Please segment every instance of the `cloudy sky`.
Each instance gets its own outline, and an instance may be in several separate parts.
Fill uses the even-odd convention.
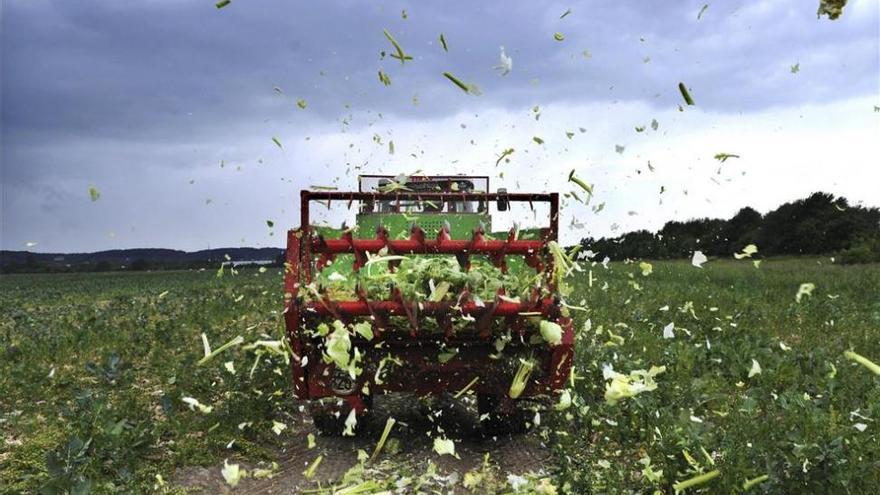
[[[395,2],[236,0],[219,11],[212,0],[77,1],[9,0],[2,3],[2,226],[1,249],[67,252],[139,247],[194,249],[237,246],[282,246],[283,230],[298,223],[298,190],[317,184],[355,190],[357,173],[488,173],[495,187],[527,192],[572,190],[566,179],[571,168],[596,188],[590,205],[567,202],[562,219],[567,241],[643,228],[657,230],[666,220],[731,215],[748,204],[763,212],[819,189],[870,205],[880,204],[880,112],[880,4],[875,0],[851,0],[839,20],[816,19],[817,0],[713,1],[697,19],[704,1],[558,2]],[[404,64],[381,54],[393,50],[382,29],[388,29],[413,59]],[[446,70],[481,89],[480,96],[464,93],[441,75]],[[507,76],[497,69],[501,45],[514,62]],[[685,82],[697,105],[685,106],[676,85]],[[719,152],[741,155],[722,164],[712,157]],[[494,164],[507,148],[515,149],[508,163]],[[380,69],[392,79],[386,88],[376,75]],[[90,185],[101,191],[98,201],[90,200]],[[438,39],[442,32],[449,46],[445,52]]]

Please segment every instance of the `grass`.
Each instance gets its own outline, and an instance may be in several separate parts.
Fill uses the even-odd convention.
[[[572,493],[672,493],[675,483],[718,470],[718,476],[686,492],[738,493],[745,482],[767,474],[767,480],[753,483],[748,493],[869,493],[880,484],[880,377],[842,356],[847,349],[880,361],[880,265],[841,267],[819,259],[766,260],[758,270],[748,261],[713,261],[700,270],[685,262],[653,262],[653,273],[644,277],[637,264],[593,265],[593,287],[585,274],[576,278],[575,304],[583,297],[590,312],[577,314],[578,334],[573,407],[554,415],[543,433],[555,449],[558,469],[552,482]],[[268,459],[281,441],[271,430],[274,420],[290,425],[301,414],[290,405],[289,372],[282,358],[263,356],[250,376],[255,354],[236,346],[202,367],[201,333],[206,333],[214,349],[240,334],[249,341],[282,337],[280,273],[276,269],[262,273],[250,269],[218,278],[214,272],[181,272],[3,276],[0,280],[0,449],[0,493],[62,493],[87,486],[95,493],[159,491],[175,467],[194,464],[217,465],[223,458]],[[658,388],[612,405],[605,403],[604,365],[622,373],[663,365],[667,370],[656,377]],[[182,397],[193,397],[214,409],[209,415],[187,408]],[[802,282],[816,283],[816,290],[797,304],[795,294]],[[675,338],[663,339],[663,327],[673,321]],[[754,359],[761,365],[762,373],[748,377]],[[237,373],[233,374],[222,365],[232,360]]]

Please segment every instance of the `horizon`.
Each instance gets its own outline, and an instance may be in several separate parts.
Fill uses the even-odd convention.
[[[93,251],[61,252],[49,251],[33,251],[29,249],[0,249],[0,252],[9,252],[38,254],[81,255],[93,254],[113,251],[158,250],[176,251],[190,254],[205,251],[244,249],[275,249],[286,250],[285,244],[278,246],[231,246],[213,247],[191,250],[163,247],[137,247],[105,249]],[[684,222],[704,220],[722,220],[727,221],[732,219],[734,215],[725,218],[717,217],[694,217],[683,219],[669,219],[656,229],[647,231],[656,236],[669,222]],[[762,211],[749,205],[745,205],[735,211],[737,213],[745,208],[750,208],[758,212],[762,217],[786,204],[790,204],[794,201],[803,200],[815,194],[832,194],[825,191],[815,191],[804,197],[782,203],[770,209]],[[844,199],[850,205],[862,208],[875,209],[880,208],[880,206],[857,204],[842,196],[831,195],[836,199]],[[618,238],[645,229],[637,229],[619,233],[612,237],[605,236],[604,239]],[[578,244],[587,239],[587,237],[583,237],[574,244]],[[603,238],[593,238],[594,242]]]

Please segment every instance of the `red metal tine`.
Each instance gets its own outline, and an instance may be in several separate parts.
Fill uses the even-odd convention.
[[[416,337],[419,329],[417,317],[418,317],[418,304],[413,304],[411,308],[403,298],[402,294],[398,288],[393,288],[393,301],[399,303],[410,324],[412,337]]]
[[[380,338],[385,329],[388,325],[388,321],[386,315],[375,310],[375,304],[369,301],[365,290],[358,286],[357,291],[358,300],[366,304],[369,311],[373,331],[376,337]]]
[[[453,322],[448,306],[445,310],[442,310],[437,313],[436,318],[438,325],[442,330],[444,334],[444,338],[447,340],[451,339],[454,331]]]

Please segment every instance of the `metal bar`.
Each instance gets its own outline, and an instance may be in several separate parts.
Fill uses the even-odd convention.
[[[368,252],[375,253],[385,247],[389,248],[389,253],[404,254],[454,254],[466,251],[471,254],[493,254],[497,253],[527,255],[540,253],[544,247],[544,242],[537,240],[518,240],[514,241],[484,240],[477,242],[470,240],[438,240],[426,239],[422,241],[418,239],[393,240],[375,239],[354,239],[350,241],[342,239],[327,239],[322,243],[314,238],[311,247],[316,253],[339,253]]]
[[[446,193],[440,192],[407,192],[403,191],[387,193],[376,193],[332,191],[314,191],[302,190],[301,197],[304,205],[309,201],[344,200],[397,200],[401,199],[418,200],[445,199],[451,198],[466,201],[474,201],[483,200],[492,201],[502,197],[514,201],[524,202],[529,201],[552,202],[555,195],[558,207],[558,193],[471,193],[453,192]]]
[[[481,315],[487,311],[492,310],[494,316],[513,316],[523,313],[539,312],[543,315],[549,316],[554,315],[553,302],[549,299],[544,299],[537,304],[508,302],[509,301],[499,301],[496,307],[479,306],[473,302],[468,302],[460,304],[460,313],[467,315]],[[372,311],[391,315],[408,316],[410,308],[399,300],[385,300],[383,301],[376,301],[369,305],[364,301],[340,301],[335,303],[335,310],[347,316],[370,316]],[[431,315],[441,314],[450,310],[450,303],[436,302],[422,302],[419,306],[419,313]],[[305,314],[314,314],[322,316],[331,316],[331,312],[321,303],[309,302],[304,305]]]
[[[559,193],[551,193],[550,204],[550,240],[558,241],[558,233],[559,199]]]

